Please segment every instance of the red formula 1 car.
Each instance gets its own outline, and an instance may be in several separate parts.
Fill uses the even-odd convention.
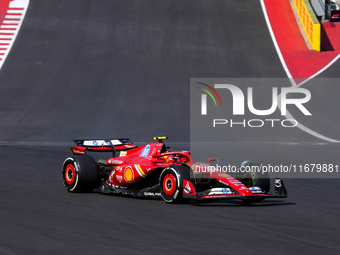
[[[207,171],[211,165],[214,159],[209,159],[205,162],[192,162],[189,151],[170,151],[163,141],[168,137],[155,137],[155,142],[139,147],[132,144],[130,140],[125,138],[94,140],[75,140],[77,147],[70,147],[74,155],[65,160],[62,167],[62,178],[65,188],[71,192],[91,192],[96,189],[101,192],[108,193],[128,194],[139,197],[161,197],[165,202],[172,203],[189,200],[230,199],[240,199],[250,202],[259,202],[266,198],[287,198],[287,192],[282,180],[275,178],[275,188],[273,192],[270,191],[270,180],[268,175],[254,171],[240,171],[232,175],[215,171]],[[92,157],[87,155],[87,151],[106,152],[112,153],[112,157],[106,160],[96,160]],[[246,161],[241,164],[240,170],[250,166],[250,161]]]

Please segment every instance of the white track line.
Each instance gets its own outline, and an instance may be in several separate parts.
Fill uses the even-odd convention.
[[[333,64],[340,58],[340,54],[338,54],[332,61],[328,63],[325,67],[321,69],[316,73],[305,80],[297,85],[297,87],[299,87],[316,77],[316,76],[320,74],[330,67]]]
[[[264,2],[264,0],[260,0],[265,20],[267,24],[268,29],[272,39],[274,45],[279,58],[283,67],[285,72],[286,72],[288,78],[293,82],[295,83],[291,85],[296,85],[294,80],[287,66],[280,49],[277,42],[273,31],[270,23],[269,19]]]
[[[338,60],[340,56],[340,54],[332,60],[329,64],[307,79],[302,82],[298,84],[297,85],[291,74],[289,71],[280,49],[278,45],[274,34],[270,23],[264,2],[264,0],[260,0],[261,5],[264,15],[265,20],[266,22],[273,42],[279,58],[284,69],[288,77],[292,84],[292,86],[297,86],[299,87],[311,80],[324,71],[328,68]],[[296,120],[298,124],[297,127],[303,131],[313,136],[325,141],[335,143],[340,142],[339,140],[334,139],[330,138],[318,133],[303,125],[299,122]],[[287,109],[286,116],[285,114],[286,119],[295,119],[290,113]],[[280,94],[278,97],[280,98]]]

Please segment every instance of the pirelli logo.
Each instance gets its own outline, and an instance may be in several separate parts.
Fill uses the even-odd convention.
[[[321,50],[321,26],[315,15],[315,14],[308,0],[292,0],[294,1],[294,5],[297,12],[300,20],[303,26],[305,32],[314,50],[319,51]]]

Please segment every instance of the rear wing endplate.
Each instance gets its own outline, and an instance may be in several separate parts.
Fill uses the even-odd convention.
[[[71,147],[73,154],[80,155],[86,155],[86,151],[107,152],[109,152],[108,151],[113,153],[113,157],[115,157],[115,152],[118,151],[122,151],[127,150],[138,147],[134,145],[133,144],[129,138],[114,138],[112,139],[92,139],[74,140],[74,143],[78,146],[74,147]]]

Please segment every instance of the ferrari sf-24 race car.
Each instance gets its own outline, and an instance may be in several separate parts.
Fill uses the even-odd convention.
[[[171,151],[163,141],[168,137],[154,137],[155,142],[142,146],[136,146],[127,138],[110,139],[74,140],[76,146],[71,148],[74,155],[66,159],[62,166],[62,178],[65,188],[70,192],[91,192],[95,190],[104,193],[126,194],[138,197],[161,197],[165,202],[172,203],[193,200],[230,199],[239,199],[249,202],[259,202],[266,198],[287,198],[287,191],[281,179],[275,178],[275,187],[273,191],[270,190],[270,180],[268,174],[254,171],[239,171],[233,175],[214,171],[207,171],[215,159],[211,158],[204,162],[193,162],[188,151]],[[113,156],[106,160],[96,160],[86,153],[90,151],[103,152],[111,152]],[[245,161],[241,164],[240,169],[251,166],[251,161]]]

